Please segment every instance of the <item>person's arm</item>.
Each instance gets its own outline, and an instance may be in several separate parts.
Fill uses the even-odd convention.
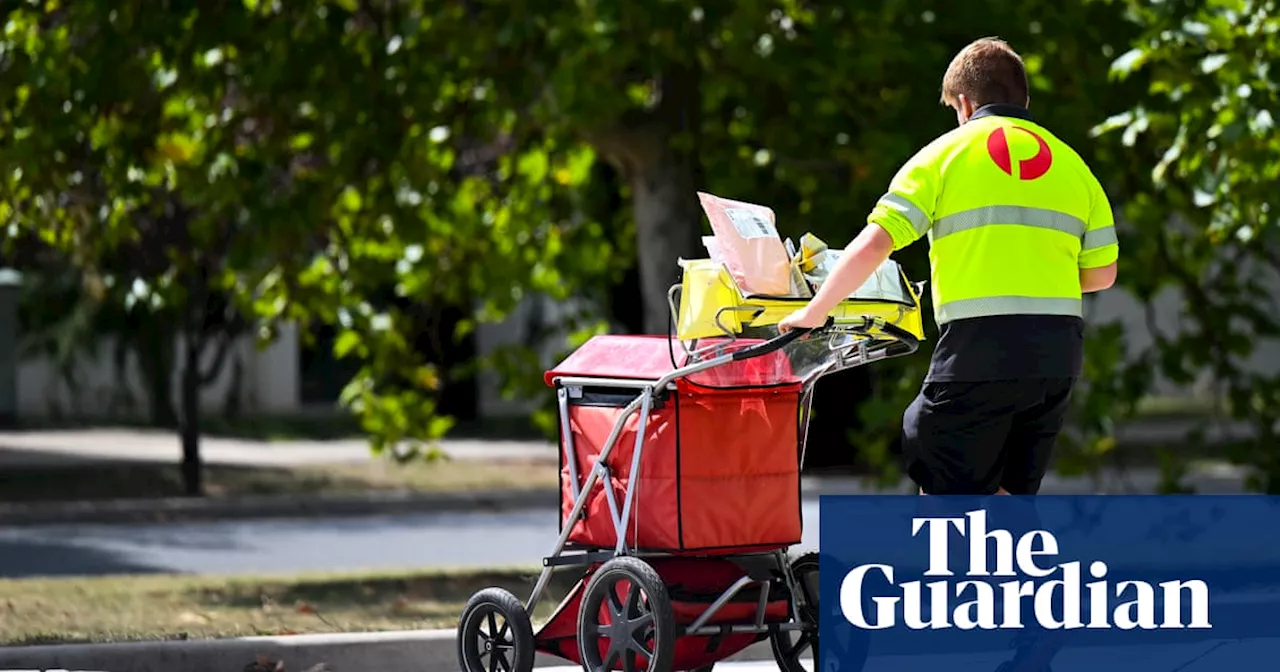
[[[1095,178],[1093,200],[1078,262],[1080,283],[1082,293],[1092,293],[1110,288],[1116,280],[1118,265],[1118,245],[1112,209],[1104,190]]]
[[[876,270],[890,255],[894,248],[894,241],[886,229],[874,224],[868,224],[846,248],[844,253],[818,291],[809,303],[809,309],[815,314],[827,315],[842,301],[864,284]]]
[[[1080,268],[1080,280],[1082,293],[1091,293],[1101,291],[1112,287],[1116,279],[1118,271],[1118,262],[1113,262],[1105,266],[1096,268]]]
[[[892,252],[910,245],[926,233],[932,224],[932,214],[935,209],[939,184],[935,155],[936,145],[931,145],[913,156],[895,175],[886,194],[881,197],[867,219],[867,224],[846,248],[842,257],[806,308],[810,315],[825,317],[842,301],[864,284]]]

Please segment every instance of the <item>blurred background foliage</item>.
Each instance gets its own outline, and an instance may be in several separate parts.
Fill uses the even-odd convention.
[[[189,488],[200,491],[196,395],[224,366],[227,343],[245,333],[270,341],[284,320],[332,330],[334,355],[358,365],[341,398],[378,450],[411,457],[452,429],[450,402],[482,366],[501,370],[511,395],[548,400],[535,351],[550,342],[563,353],[602,330],[666,333],[666,289],[679,278],[675,259],[706,256],[698,237],[709,232],[693,192],[701,190],[774,207],[784,236],[812,232],[839,246],[855,234],[897,167],[923,144],[954,126],[954,114],[937,102],[941,75],[954,52],[975,38],[997,34],[1027,59],[1036,119],[1079,150],[1109,190],[1122,223],[1120,288],[1148,308],[1163,292],[1176,291],[1183,319],[1142,348],[1116,322],[1090,324],[1087,371],[1058,467],[1075,474],[1101,468],[1115,449],[1115,425],[1131,417],[1158,377],[1187,384],[1206,371],[1221,392],[1221,415],[1250,422],[1256,438],[1232,445],[1230,459],[1256,469],[1255,488],[1280,493],[1275,424],[1280,381],[1248,365],[1253,348],[1277,330],[1267,276],[1280,271],[1272,197],[1280,168],[1280,140],[1273,130],[1280,23],[1274,2],[1211,0],[981,0],[963,5],[928,0],[813,3],[796,0],[671,0],[536,2],[396,0],[245,0],[225,3],[16,0],[7,4],[0,54],[0,208],[7,259],[30,276],[23,316],[29,347],[71,362],[85,345],[107,336],[148,361],[148,418],[181,430]],[[892,455],[901,415],[927,367],[929,343],[920,354],[822,380],[813,439],[829,464],[859,463],[876,476],[895,477]],[[531,296],[562,303],[562,324],[484,358],[462,345],[478,323],[498,321]],[[912,279],[928,277],[924,243],[898,255]],[[1170,455],[1165,489],[1175,491],[1186,461]],[[176,366],[178,409],[168,402]]]

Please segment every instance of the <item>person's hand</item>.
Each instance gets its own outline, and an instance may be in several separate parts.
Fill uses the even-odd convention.
[[[811,306],[806,305],[806,307],[799,309],[779,322],[777,328],[780,333],[786,333],[796,329],[815,329],[824,325],[827,319],[827,315],[817,313],[811,309]]]

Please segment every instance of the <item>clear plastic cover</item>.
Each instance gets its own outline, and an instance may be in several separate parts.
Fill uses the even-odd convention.
[[[864,335],[836,329],[820,331],[817,335],[802,337],[771,353],[716,367],[689,375],[688,381],[705,387],[728,388],[790,384],[809,384],[820,376],[863,363],[864,348],[883,347],[883,343],[877,344]],[[734,340],[724,339],[706,339],[698,342],[697,357],[687,359],[682,352],[678,359],[680,365],[745,350],[780,335],[775,326],[752,328],[749,337]]]
[[[880,265],[864,284],[848,297],[853,300],[870,301],[890,301],[908,304],[913,303],[902,277],[900,266],[890,258]],[[821,264],[811,272],[806,274],[806,278],[819,287],[838,261],[842,252],[835,250],[828,250],[824,254]]]

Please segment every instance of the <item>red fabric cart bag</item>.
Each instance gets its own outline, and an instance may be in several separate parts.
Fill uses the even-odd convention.
[[[682,381],[677,383],[678,403],[679,530],[682,549],[709,549],[798,544],[802,537],[798,437],[799,386],[735,390],[706,388]]]
[[[799,385],[784,378],[782,383],[717,388],[683,379],[650,413],[638,472],[632,475],[632,464],[640,418],[638,412],[629,418],[607,463],[611,474],[608,485],[621,514],[628,484],[635,480],[638,488],[626,534],[628,546],[645,550],[727,552],[795,545],[801,538],[798,433]],[[625,405],[640,395],[638,390],[583,386],[569,393],[568,419],[579,484],[586,480]],[[587,495],[584,518],[575,524],[568,541],[586,546],[612,548],[617,537],[605,490],[598,485]],[[706,383],[779,380],[775,374],[787,360],[781,353],[741,361],[694,377]],[[574,505],[571,476],[562,440],[561,525],[566,523]]]

